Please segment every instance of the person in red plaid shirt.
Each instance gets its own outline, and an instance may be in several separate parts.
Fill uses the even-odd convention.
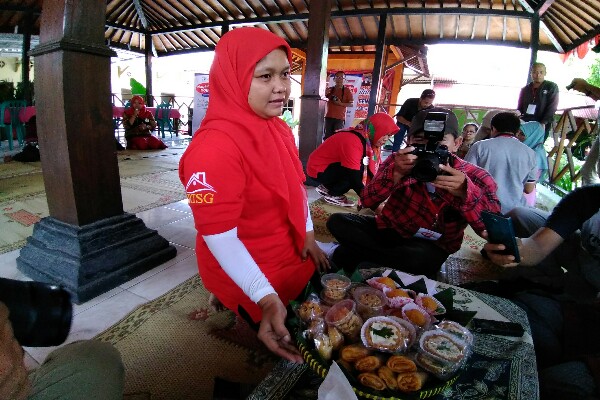
[[[480,216],[483,210],[500,212],[500,203],[496,195],[497,184],[488,172],[453,155],[461,144],[457,118],[453,112],[439,107],[419,112],[414,118],[408,133],[409,146],[394,153],[383,162],[374,178],[361,192],[361,204],[376,211],[376,216],[341,213],[331,215],[326,226],[339,243],[331,258],[334,265],[352,272],[360,263],[368,262],[435,279],[438,272],[449,255],[460,249],[467,223],[480,235],[485,228]],[[448,164],[439,164],[440,172],[432,182],[419,181],[411,174],[418,158],[413,152],[413,145],[427,143],[424,130],[425,121],[430,112],[445,113],[446,117],[443,139],[438,144],[448,146]]]

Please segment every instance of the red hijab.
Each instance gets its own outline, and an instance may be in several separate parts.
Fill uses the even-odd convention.
[[[144,99],[140,96],[138,95],[134,95],[130,100],[130,107],[126,108],[124,112],[124,113],[127,117],[131,117],[133,115],[134,111],[133,102],[137,101],[141,103],[142,107],[139,111],[138,116],[140,118],[145,118],[148,116],[145,114],[153,114],[146,108]]]
[[[288,60],[291,64],[291,51],[289,45],[281,38],[266,30],[258,28],[237,28],[223,35],[216,47],[214,60],[209,73],[209,104],[201,126],[195,134],[191,146],[200,146],[209,131],[216,131],[220,134],[230,136],[233,142],[237,144],[245,160],[252,170],[282,201],[274,205],[281,207],[293,228],[295,238],[299,251],[303,248],[306,229],[306,193],[303,186],[305,178],[292,132],[286,123],[279,117],[265,119],[257,115],[248,105],[248,95],[256,64],[274,49],[281,48],[287,53]]]
[[[381,147],[375,147],[375,145],[383,136],[395,134],[399,129],[392,117],[383,112],[378,112],[357,124],[353,129],[359,131],[370,143],[373,152],[373,156],[369,161],[369,168],[374,175],[377,171],[381,160]]]

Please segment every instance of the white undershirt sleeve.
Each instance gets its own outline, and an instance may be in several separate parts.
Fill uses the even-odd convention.
[[[242,290],[252,301],[256,303],[267,295],[276,292],[237,235],[237,227],[219,234],[211,235],[202,235],[209,249],[220,265],[227,274]]]
[[[306,232],[309,232],[314,230],[314,228],[310,212],[310,206],[309,208],[308,198],[307,201],[307,211],[306,228]]]

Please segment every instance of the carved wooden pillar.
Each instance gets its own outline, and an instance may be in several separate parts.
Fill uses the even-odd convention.
[[[54,0],[44,2],[41,19],[40,45],[30,54],[35,57],[36,67],[35,89],[37,123],[43,174],[50,215],[39,222],[17,260],[18,268],[34,279],[63,285],[72,293],[74,301],[79,303],[94,297],[175,256],[177,250],[153,230],[149,229],[135,215],[124,213],[123,209],[112,119],[110,84],[110,57],[116,55],[104,43],[106,0]]]

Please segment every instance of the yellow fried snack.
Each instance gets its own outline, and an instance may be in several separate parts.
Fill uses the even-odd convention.
[[[388,360],[386,364],[393,372],[400,373],[409,372],[413,372],[417,371],[416,365],[412,360],[405,356],[399,355],[392,355]]]
[[[387,387],[385,383],[377,374],[370,372],[366,372],[358,375],[358,379],[361,384],[367,387],[377,390],[383,390]]]
[[[344,338],[341,332],[336,328],[330,325],[327,329],[327,333],[330,339],[333,350],[338,350],[344,343]]]
[[[355,362],[354,366],[357,371],[364,372],[371,372],[376,370],[383,365],[383,361],[380,357],[376,356],[368,356],[360,359]]]
[[[394,289],[396,288],[396,284],[394,280],[388,277],[378,277],[380,278],[376,278],[376,281],[381,284],[386,286],[392,289]]]
[[[345,361],[353,363],[358,360],[372,354],[372,351],[368,349],[362,344],[352,344],[343,347],[340,354],[341,358]]]
[[[389,298],[398,297],[405,297],[410,298],[410,296],[408,292],[402,289],[398,288],[399,289],[393,289],[386,292],[386,296]]]
[[[409,372],[403,373],[397,375],[398,390],[405,392],[412,392],[420,390],[423,386],[426,380],[427,380],[428,374],[424,372]]]
[[[377,371],[378,376],[383,380],[388,388],[392,390],[397,390],[398,386],[396,376],[394,372],[388,367],[384,365],[380,367]]]
[[[412,309],[404,311],[404,313],[409,320],[416,325],[420,327],[424,327],[426,325],[427,321],[426,317],[423,314],[423,313],[416,309]]]
[[[319,303],[312,301],[306,301],[301,304],[298,310],[299,317],[305,322],[308,322],[317,317],[323,317],[323,312]]]
[[[421,303],[424,308],[431,312],[436,312],[440,306],[433,298],[425,296],[421,298]]]

